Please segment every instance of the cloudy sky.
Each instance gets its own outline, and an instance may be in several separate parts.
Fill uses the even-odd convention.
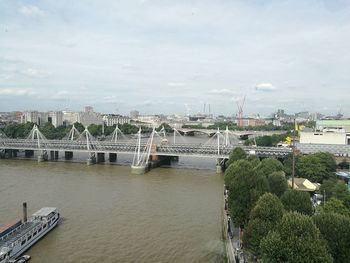
[[[281,107],[288,112],[305,111],[317,111],[328,114],[341,111],[350,117],[350,0],[289,1],[277,0],[246,0],[242,1],[224,0],[94,0],[52,0],[34,1],[0,0],[0,111],[39,109],[37,110],[59,110],[67,108],[78,111],[85,105],[92,105],[96,111],[126,114],[134,108],[144,114],[165,113],[192,114],[203,110],[203,103],[210,104],[213,113],[231,115],[237,112],[237,103],[246,95],[245,115],[257,113],[267,115]]]

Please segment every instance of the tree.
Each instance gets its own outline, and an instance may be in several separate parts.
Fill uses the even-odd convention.
[[[40,130],[44,136],[48,139],[55,139],[55,128],[50,122],[46,122],[40,129]]]
[[[252,210],[250,214],[250,219],[247,227],[244,234],[243,238],[244,246],[251,252],[255,255],[259,255],[260,253],[259,249],[260,245],[260,241],[267,235],[270,230],[272,230],[281,219],[283,215],[284,209],[282,204],[278,197],[270,193],[266,193],[261,196]]]
[[[250,162],[249,162],[245,160],[238,160],[238,161],[230,165],[226,170],[224,174],[224,181],[226,186],[228,190],[231,190],[233,185],[233,181],[234,177],[238,175],[241,177],[250,176],[249,174],[254,172],[252,170],[253,168]]]
[[[321,213],[335,213],[350,217],[350,209],[347,208],[342,201],[334,197],[331,197],[330,199],[320,206],[318,207],[318,211]]]
[[[319,158],[320,162],[325,166],[328,173],[332,173],[336,172],[336,167],[337,167],[335,159],[333,154],[326,152],[320,152],[313,154],[315,157]]]
[[[77,130],[81,133],[85,130],[85,129],[84,125],[80,124],[82,123],[76,122],[75,121],[74,125]]]
[[[335,197],[336,198],[342,201],[347,208],[350,208],[350,193],[345,184],[334,179],[331,179],[324,181],[320,188],[320,193],[325,193],[327,198]]]
[[[276,196],[281,197],[283,194],[288,188],[288,183],[286,179],[283,171],[278,171],[280,172],[274,172],[269,175],[267,179],[268,179],[268,181],[271,193],[275,194]]]
[[[253,168],[249,161],[245,160],[239,160],[233,164],[232,173],[234,174],[229,177],[231,179],[225,179],[225,183],[229,190],[229,199],[228,201],[231,218],[232,218],[235,225],[244,224],[248,221],[250,211],[255,204],[259,197],[264,193],[268,191],[268,183],[266,178],[255,173]]]
[[[324,180],[329,179],[331,175],[325,163],[317,156],[313,154],[302,156],[301,156],[296,164],[296,172],[299,177],[306,178],[310,180],[310,181],[317,182],[321,183]]]
[[[312,215],[313,209],[312,203],[310,197],[310,195],[306,192],[302,192],[295,190],[288,190],[281,196],[281,200],[283,204],[285,209],[288,211],[295,211],[308,215]]]
[[[270,158],[263,159],[260,164],[256,169],[257,169],[258,173],[266,177],[266,178],[271,174],[274,172],[276,172],[283,171],[283,167],[282,163],[275,158],[272,157],[268,157]]]
[[[90,124],[88,127],[88,129],[92,136],[98,136],[102,134],[102,125]]]
[[[247,160],[251,163],[254,168],[258,166],[260,164],[260,160],[259,157],[258,157],[255,155],[249,155],[247,158]]]
[[[234,163],[234,162],[242,159],[246,159],[247,157],[247,155],[245,151],[240,147],[237,147],[233,149],[230,154],[229,159],[226,163],[226,167],[229,167],[230,165],[230,164]]]
[[[333,260],[327,249],[325,242],[320,237],[320,232],[310,217],[295,212],[291,212],[283,215],[282,219],[274,231],[270,231],[266,237],[262,239],[260,246],[261,256],[261,262],[282,262],[305,263],[317,263],[321,262],[326,263],[331,263]]]
[[[320,231],[322,237],[326,240],[329,251],[334,259],[334,263],[338,263],[348,262],[350,257],[350,249],[349,251],[350,243],[350,218],[345,216],[333,213],[321,213],[313,216],[313,220],[316,225]]]

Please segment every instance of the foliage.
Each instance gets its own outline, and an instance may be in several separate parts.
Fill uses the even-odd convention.
[[[55,139],[55,134],[56,136],[55,132],[56,130],[55,128],[50,122],[46,122],[40,129],[40,130],[44,136],[48,139]]]
[[[295,211],[308,215],[312,215],[313,210],[312,203],[310,199],[310,195],[306,192],[302,192],[295,190],[288,190],[281,196],[281,200],[283,204],[285,209],[288,211]]]
[[[283,216],[284,209],[282,204],[278,197],[270,193],[266,193],[260,197],[255,206],[252,210],[250,214],[250,220],[244,234],[244,246],[255,255],[260,255],[259,251],[260,241],[267,235],[269,231],[273,229]]]
[[[156,127],[156,131],[160,132],[159,131],[164,127],[165,131],[166,132],[168,133],[173,131],[173,129],[170,125],[166,123],[162,123],[157,129]]]
[[[260,247],[262,262],[282,262],[305,263],[317,263],[322,262],[324,263],[333,262],[333,260],[327,249],[325,242],[320,237],[320,232],[310,217],[294,212],[283,214],[282,219],[274,231],[270,231],[268,235],[261,241]]]
[[[249,161],[245,160],[240,160],[231,165],[233,166],[232,170],[230,169],[232,174],[225,174],[225,183],[229,190],[229,199],[228,201],[230,210],[230,214],[233,221],[236,225],[243,223],[244,224],[248,221],[249,215],[252,208],[255,204],[259,197],[264,193],[268,191],[268,185],[267,180],[265,177],[257,175]]]
[[[320,231],[322,237],[326,240],[329,251],[334,259],[334,263],[339,263],[348,262],[350,257],[350,218],[338,214],[332,213],[321,213],[314,216],[313,219],[314,222]]]
[[[278,143],[282,141],[283,142],[287,139],[285,138],[291,134],[289,133],[285,133],[287,134],[274,134],[270,136],[266,135],[258,137],[254,139],[249,139],[245,141],[244,145],[248,146],[251,145],[255,145],[255,142],[257,146],[263,146],[268,147],[277,146]]]
[[[315,157],[319,158],[321,163],[325,166],[328,173],[332,173],[336,172],[336,168],[337,168],[336,162],[333,154],[326,152],[320,152],[313,154]]]
[[[207,129],[201,125],[203,124],[191,125],[185,124],[181,126],[183,127],[182,128],[197,129]]]
[[[247,157],[247,155],[245,151],[240,147],[237,147],[233,149],[230,154],[229,157],[228,161],[226,163],[226,167],[227,167],[231,166],[229,165],[237,161],[242,159],[246,159]]]
[[[328,179],[332,176],[331,171],[333,168],[332,161],[325,161],[325,155],[313,154],[308,154],[310,155],[301,156],[298,158],[298,162],[296,162],[296,174],[300,177],[309,179],[310,181],[317,182],[321,183],[323,180],[327,180]],[[333,156],[330,158],[334,160],[334,157]]]
[[[278,171],[280,172],[274,172],[272,173],[267,177],[271,193],[275,194],[276,196],[281,197],[286,190],[288,189],[288,183],[283,171]]]
[[[324,181],[320,188],[320,192],[326,194],[326,198],[329,198],[334,197],[342,201],[346,207],[350,209],[350,193],[346,185],[342,182],[338,181],[335,179],[331,179]]]
[[[254,168],[258,166],[260,163],[260,158],[255,155],[249,155],[247,158],[247,160],[251,163]]]
[[[330,199],[323,204],[318,207],[318,211],[321,213],[335,213],[350,217],[350,209],[347,208],[342,201],[334,197],[331,197]]]
[[[85,129],[84,125],[78,122],[75,122],[74,125],[77,130],[81,133],[85,130]]]
[[[274,172],[276,172],[283,171],[283,167],[282,163],[275,158],[271,157],[268,158],[264,159],[263,159],[258,167],[256,168],[259,174],[263,175],[263,176],[267,177]]]
[[[28,122],[23,124],[11,123],[5,126],[3,130],[6,136],[10,138],[25,138],[28,136],[34,125],[34,123]]]

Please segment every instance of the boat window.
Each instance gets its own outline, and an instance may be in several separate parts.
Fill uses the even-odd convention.
[[[24,245],[26,242],[25,238],[21,243],[21,245]]]

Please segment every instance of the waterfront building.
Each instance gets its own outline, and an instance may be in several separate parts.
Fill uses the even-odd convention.
[[[119,124],[123,124],[127,123],[130,124],[130,118],[128,117],[123,116],[116,114],[107,114],[109,115],[104,115],[103,118],[104,123],[108,126],[111,126]]]
[[[65,124],[70,125],[74,124],[74,123],[79,121],[79,114],[76,112],[74,112],[66,110],[61,112],[63,113],[63,121]]]
[[[56,129],[59,126],[63,125],[63,115],[62,111],[52,111],[48,112],[48,120]]]
[[[89,106],[86,106],[83,112],[79,112],[78,117],[78,121],[86,127],[87,127],[91,124],[102,124],[103,122],[102,115],[93,111],[93,107]]]

